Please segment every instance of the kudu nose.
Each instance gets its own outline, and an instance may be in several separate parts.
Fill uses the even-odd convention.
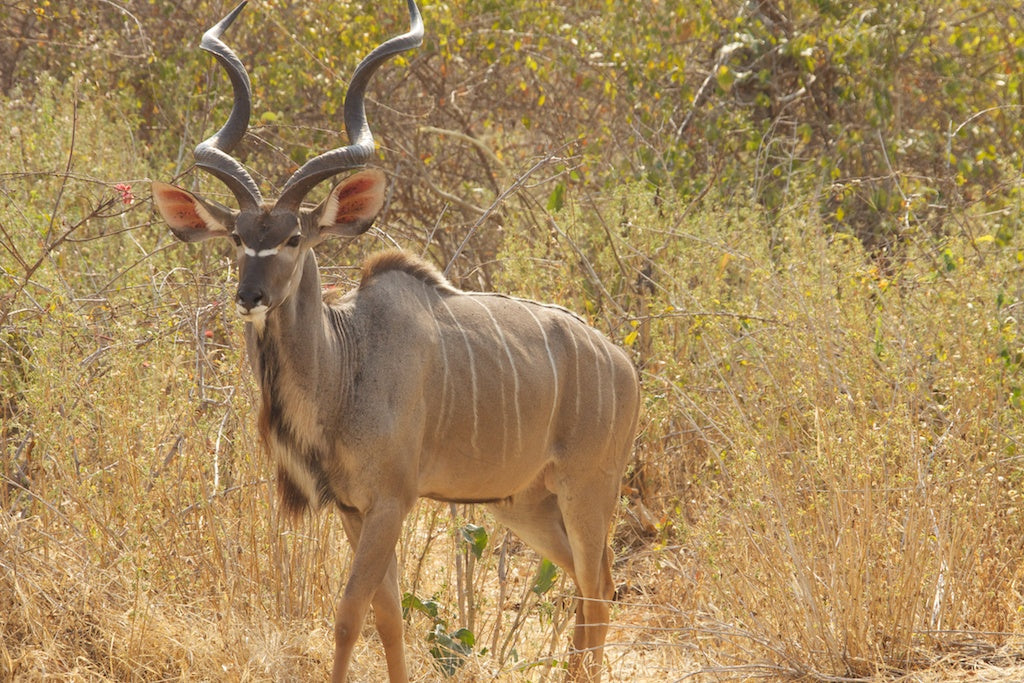
[[[248,312],[264,303],[264,293],[260,288],[252,287],[243,287],[238,289],[236,296],[236,302],[240,310]]]

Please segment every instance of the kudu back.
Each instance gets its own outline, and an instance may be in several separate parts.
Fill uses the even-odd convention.
[[[245,134],[251,110],[251,91],[245,68],[220,37],[243,9],[244,1],[203,36],[201,48],[212,53],[229,73],[235,101],[226,125],[195,149],[196,164],[225,183],[239,204],[236,210],[168,184],[153,182],[154,204],[177,238],[189,242],[224,236],[236,244],[239,269],[236,309],[244,321],[248,356],[260,389],[259,432],[276,468],[281,504],[292,513],[334,505],[355,548],[351,574],[336,607],[334,681],[346,679],[354,644],[369,607],[373,607],[391,681],[407,681],[395,547],[403,521],[418,497],[487,504],[495,517],[571,575],[579,590],[569,676],[590,681],[600,677],[613,588],[608,534],[637,423],[640,384],[628,355],[575,315],[560,307],[509,296],[459,291],[425,261],[399,250],[376,254],[364,263],[360,285],[332,306],[324,305],[314,247],[330,235],[355,236],[367,230],[384,203],[386,179],[379,170],[362,170],[342,181],[315,207],[302,206],[303,199],[318,184],[340,172],[362,168],[375,152],[362,101],[371,74],[390,56],[420,45],[424,28],[414,0],[408,0],[411,30],[378,46],[357,67],[344,102],[344,117],[350,145],[316,156],[293,173],[276,201],[264,201],[256,182],[230,153]]]

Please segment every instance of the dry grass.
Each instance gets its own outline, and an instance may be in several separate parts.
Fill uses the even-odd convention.
[[[1017,374],[999,350],[1016,342],[1016,328],[995,305],[993,290],[1007,283],[996,251],[936,277],[927,260],[909,260],[887,275],[847,240],[830,241],[815,225],[794,221],[789,255],[773,265],[727,231],[711,249],[676,230],[674,253],[659,263],[661,284],[644,353],[647,406],[632,483],[641,487],[656,524],[654,535],[637,534],[636,507],[625,506],[616,535],[620,589],[607,659],[611,680],[1009,680],[1021,673],[1017,413],[1010,386]],[[330,514],[290,527],[277,518],[251,419],[255,397],[233,323],[216,304],[230,287],[228,277],[169,271],[142,280],[160,283],[159,308],[130,308],[119,298],[140,295],[131,289],[84,308],[69,305],[14,331],[31,339],[30,372],[4,429],[6,455],[0,535],[0,667],[13,680],[279,680],[320,677],[329,668],[332,605],[345,577],[348,550]],[[406,590],[437,601],[449,631],[471,622],[478,644],[452,680],[548,680],[556,676],[567,645],[572,606],[564,582],[540,598],[530,590],[538,558],[491,526],[482,512],[423,503],[409,520],[400,549]],[[412,668],[421,681],[440,676],[426,641],[434,621],[413,611],[406,629]],[[457,531],[468,520],[491,528],[491,543],[471,574]],[[379,649],[369,624],[356,657],[356,680],[385,680]],[[730,221],[696,216],[703,235]],[[531,280],[536,288],[565,286],[554,276]],[[644,233],[620,244],[643,248]]]
[[[641,185],[599,197],[567,194],[565,210],[547,216],[551,232],[538,236],[506,224],[504,251],[490,268],[497,287],[586,310],[598,326],[633,349],[643,372],[646,406],[629,484],[639,492],[654,527],[630,522],[642,509],[624,504],[615,535],[619,584],[607,661],[612,680],[1012,680],[1022,675],[1021,462],[1024,349],[1018,318],[1024,301],[1020,248],[987,235],[984,218],[964,208],[949,236],[909,231],[899,256],[870,254],[816,219],[818,198],[810,191],[778,217],[771,241],[757,211],[735,198],[678,205]],[[0,680],[318,680],[329,668],[332,612],[350,557],[338,522],[330,514],[289,527],[276,516],[266,463],[253,432],[255,396],[236,323],[227,310],[233,274],[223,251],[173,246],[144,203],[95,215],[114,190],[74,174],[6,176],[2,265],[13,288],[0,295],[0,420]],[[452,680],[553,680],[564,660],[572,609],[564,581],[540,597],[531,590],[539,559],[491,525],[482,512],[422,503],[410,519],[400,545],[404,589],[436,602],[449,631],[471,624],[477,645]],[[130,152],[119,159],[102,111],[73,113],[81,132],[72,158],[130,168]],[[436,621],[412,611],[406,630],[411,667],[419,681],[440,678],[427,638]],[[10,111],[39,162],[61,166],[69,158],[62,137],[31,129],[37,113]],[[369,625],[356,654],[356,680],[385,680],[379,648]],[[490,529],[490,544],[472,569],[458,530],[470,520]],[[60,97],[45,99],[58,126],[72,127],[72,112]],[[643,269],[653,284],[644,295],[631,286]]]

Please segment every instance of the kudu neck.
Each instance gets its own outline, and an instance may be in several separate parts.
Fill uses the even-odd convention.
[[[251,358],[257,362],[268,353],[287,357],[287,363],[300,372],[315,377],[323,368],[318,369],[321,358],[331,356],[351,356],[355,351],[350,342],[352,337],[348,332],[348,318],[343,312],[331,310],[324,304],[319,270],[314,252],[310,250],[306,254],[300,267],[299,281],[291,295],[283,302],[268,313],[262,334],[258,334],[253,325],[247,325],[246,331],[249,353],[258,357]]]

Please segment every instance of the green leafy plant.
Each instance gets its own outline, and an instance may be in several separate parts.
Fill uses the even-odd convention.
[[[557,567],[549,560],[545,558],[541,562],[537,573],[532,584],[531,589],[536,595],[540,596],[546,594],[555,584],[558,574]]]
[[[436,623],[434,629],[427,634],[427,642],[433,644],[429,651],[438,666],[446,676],[453,676],[471,654],[475,643],[475,638],[472,632],[466,628],[461,628],[450,634],[446,630],[445,624]]]
[[[474,557],[478,560],[482,558],[482,554],[488,543],[488,534],[485,528],[481,526],[470,523],[462,527],[461,531],[461,535]]]
[[[431,645],[429,651],[435,663],[445,676],[454,676],[456,672],[473,652],[475,644],[475,635],[467,628],[460,628],[449,634],[447,621],[441,617],[439,604],[433,599],[423,600],[410,593],[404,593],[402,600],[403,613],[407,617],[412,612],[418,612],[428,617],[433,625],[428,631],[424,640]]]

